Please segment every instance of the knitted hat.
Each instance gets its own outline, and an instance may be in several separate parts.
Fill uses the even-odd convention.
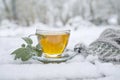
[[[107,62],[120,62],[120,30],[111,29],[107,29],[104,31],[103,32],[97,40],[90,44],[88,48],[86,50],[87,54],[89,54],[98,55],[99,59]],[[82,48],[80,45],[79,48],[81,47]],[[77,48],[78,50],[78,45]]]

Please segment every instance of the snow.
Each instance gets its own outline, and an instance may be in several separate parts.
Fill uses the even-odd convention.
[[[14,56],[9,54],[11,53],[11,52],[20,46],[21,43],[23,43],[23,39],[22,41],[21,37],[27,36],[30,34],[34,34],[37,28],[41,26],[46,26],[42,24],[34,24],[33,27],[21,27],[15,28],[17,27],[11,28],[3,28],[3,26],[0,30],[0,80],[120,80],[120,66],[119,64],[105,63],[99,61],[96,56],[92,56],[90,55],[86,58],[85,58],[81,55],[76,56],[76,57],[71,60],[64,63],[60,63],[58,64],[56,63],[44,64],[38,61],[31,60],[26,62],[22,62],[19,60],[13,61]],[[80,26],[79,27],[80,23],[77,28],[77,30],[73,29],[75,28],[74,25],[69,25],[70,28],[71,26],[71,34],[69,42],[67,48],[72,49],[75,47],[73,46],[80,42],[86,44],[87,46],[92,42],[98,38],[101,32],[107,28],[109,27],[98,27],[94,26],[90,27],[86,25],[82,26]],[[13,25],[14,24],[9,24],[9,26]],[[77,24],[76,21],[75,24]],[[94,61],[94,63],[91,62]],[[2,23],[1,26],[3,25]],[[4,24],[5,26],[5,23]]]
[[[43,78],[48,79],[53,79],[57,78],[59,79],[70,78],[70,79],[74,78],[72,79],[77,78],[98,78],[102,76],[103,75],[98,74],[100,73],[98,72],[96,67],[88,62],[83,62],[79,63],[71,63],[67,64],[63,63],[59,64],[43,64],[45,65],[41,64],[32,64],[16,65],[1,65],[1,70],[0,68],[1,73],[0,75],[3,76],[8,76],[6,77],[5,78],[14,80],[15,79],[17,78],[22,79],[33,79],[37,78],[40,79],[38,78],[45,79]],[[6,73],[5,69],[9,70],[7,71],[14,73],[12,74]],[[4,78],[0,78],[1,80],[5,79]],[[20,73],[21,74],[16,74],[16,73]]]
[[[111,18],[108,19],[108,23],[114,25],[118,24],[118,20],[117,22],[118,18],[118,16],[117,15],[113,15],[109,17]]]

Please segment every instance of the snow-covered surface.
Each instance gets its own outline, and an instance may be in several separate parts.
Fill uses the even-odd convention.
[[[9,28],[11,29],[1,28],[0,31],[0,80],[120,80],[120,66],[118,63],[117,65],[110,63],[103,63],[98,60],[95,60],[95,64],[92,64],[91,61],[96,57],[89,55],[85,60],[84,58],[81,54],[77,56],[73,59],[65,63],[55,64],[49,63],[51,64],[44,64],[38,61],[35,61],[31,60],[27,62],[22,62],[19,60],[15,61],[13,60],[14,56],[9,54],[12,52],[12,51],[19,47],[22,42],[23,44],[23,40],[20,38],[34,33],[35,33],[36,28],[35,27],[23,28],[20,27],[16,28]],[[80,43],[78,42],[84,43],[87,45],[91,44],[90,43],[98,38],[101,32],[107,28],[109,27],[99,27],[91,26],[93,27],[84,26],[86,27],[81,26],[79,27],[78,27],[76,31],[72,28],[70,29],[72,29],[70,39],[67,48],[73,49],[75,44]],[[34,25],[32,26],[36,26],[38,25]]]

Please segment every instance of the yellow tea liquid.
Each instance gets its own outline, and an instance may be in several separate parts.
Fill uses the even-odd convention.
[[[57,56],[62,54],[68,42],[69,37],[69,33],[51,33],[53,34],[49,33],[47,34],[39,34],[39,42],[42,47],[43,53],[48,57],[57,57]]]

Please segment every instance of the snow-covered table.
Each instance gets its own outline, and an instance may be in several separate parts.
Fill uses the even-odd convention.
[[[31,60],[27,62],[24,62],[24,63],[19,60],[15,61],[13,59],[14,56],[10,55],[10,53],[18,47],[19,47],[22,42],[23,44],[23,41],[19,38],[21,37],[0,37],[0,80],[120,80],[120,65],[115,65],[111,63],[102,63],[98,61],[95,62],[95,64],[90,63],[89,60],[92,57],[90,56],[89,55],[87,59],[82,58],[84,57],[80,55],[77,56],[73,59],[65,63],[55,64],[49,63],[51,64],[44,64],[38,61],[35,61]],[[93,41],[99,37],[99,34],[106,28],[98,28],[94,27],[90,28],[86,27],[85,28],[81,27],[83,28],[78,28],[80,29],[74,32],[74,30],[71,34],[68,46],[68,48],[73,49],[74,45],[79,42],[86,43],[84,44],[88,45]]]

